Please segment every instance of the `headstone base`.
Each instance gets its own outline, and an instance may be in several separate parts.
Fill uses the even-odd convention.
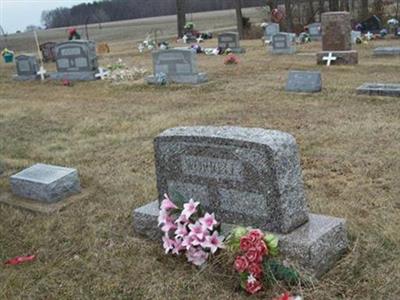
[[[74,169],[42,164],[36,164],[31,167],[24,170],[10,177],[10,183],[13,194],[20,197],[47,203],[52,203],[60,201],[71,195],[76,194],[80,192],[80,182],[77,170]]]
[[[199,84],[207,82],[208,80],[207,74],[203,73],[202,73],[197,74],[179,75],[168,76],[168,81],[175,83],[188,84]],[[153,75],[146,77],[145,81],[149,84],[157,84],[156,77]]]
[[[323,60],[323,57],[328,56],[330,52],[331,54],[332,52],[333,56],[337,58],[336,60],[331,62],[332,65],[353,65],[358,64],[358,52],[355,50],[350,50],[348,51],[325,51],[317,53],[317,64],[321,65],[325,65],[326,63],[327,62]]]
[[[280,241],[279,244],[280,251],[286,259],[298,265],[308,274],[316,278],[320,278],[323,274],[330,270],[345,252],[348,246],[346,223],[344,219],[312,214],[310,213],[308,222],[288,234],[276,234]],[[157,200],[152,202],[133,211],[133,226],[135,232],[150,239],[161,241],[162,233],[158,226],[159,205]],[[227,235],[235,226],[230,224],[222,224],[223,235]]]
[[[13,78],[14,80],[19,81],[24,81],[39,80],[40,78],[40,76],[36,75],[31,75],[21,76],[15,75]]]
[[[375,56],[399,56],[400,54],[400,48],[398,47],[380,47],[374,49],[373,54]]]
[[[272,54],[284,55],[287,54],[295,54],[296,52],[296,48],[294,47],[290,47],[292,48],[282,49],[273,49],[273,48],[270,50]]]
[[[59,72],[51,73],[49,77],[53,80],[62,80],[81,81],[89,81],[96,80],[95,74],[98,72],[94,71],[92,72]]]
[[[365,83],[357,89],[357,93],[360,94],[374,95],[381,96],[385,96],[400,97],[400,84],[389,84],[369,83]]]

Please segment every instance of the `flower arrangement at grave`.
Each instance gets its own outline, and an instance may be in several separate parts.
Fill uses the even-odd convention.
[[[224,62],[225,65],[238,64],[240,61],[238,57],[231,53],[229,54],[225,57]]]
[[[158,219],[158,225],[163,233],[162,241],[165,254],[185,255],[188,262],[196,266],[202,266],[214,255],[221,250],[226,250],[235,257],[231,267],[237,273],[240,287],[251,295],[270,287],[278,282],[282,281],[288,285],[296,285],[300,283],[300,274],[293,268],[279,261],[277,257],[279,253],[278,244],[278,238],[273,234],[265,233],[258,229],[237,227],[225,239],[220,233],[220,227],[221,223],[216,220],[215,213],[203,212],[200,203],[191,199],[186,203],[183,196],[176,193],[178,198],[175,202],[166,194],[161,202]],[[291,297],[285,298],[287,294],[283,294],[281,299],[297,299]],[[181,205],[175,204],[180,201]]]
[[[122,60],[123,59],[119,59],[116,63],[108,65],[107,68],[109,70],[109,74],[106,79],[110,80],[114,83],[118,83],[138,80],[144,77],[148,72],[145,68],[132,67],[128,67]]]

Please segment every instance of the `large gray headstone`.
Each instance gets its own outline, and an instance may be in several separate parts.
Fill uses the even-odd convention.
[[[98,64],[95,43],[91,41],[79,40],[71,41],[58,44],[55,48],[57,72],[50,75],[50,78],[55,79],[84,80],[95,80],[95,74],[98,69]]]
[[[14,79],[21,80],[32,80],[37,79],[40,77],[36,74],[39,70],[39,65],[37,60],[35,56],[27,55],[20,55],[15,58],[16,63],[17,75],[18,76]]]
[[[268,24],[265,28],[265,39],[271,41],[273,36],[278,33],[280,32],[280,25],[277,23],[270,23],[272,24]]]
[[[57,202],[69,196],[80,192],[80,182],[77,170],[75,169],[43,164],[36,164],[10,177],[11,188],[13,193],[18,196],[35,200],[42,202],[51,203]]]
[[[288,33],[278,33],[272,36],[272,53],[275,54],[292,54],[296,52],[296,48],[293,44],[293,35]]]
[[[215,212],[223,222],[257,226],[263,229],[278,232],[288,232],[301,225],[308,220],[297,145],[294,138],[289,134],[277,131],[271,131],[260,129],[248,129],[237,127],[201,127],[187,128],[183,127],[167,130],[155,139],[157,182],[160,200],[165,193],[171,194],[175,191],[186,197],[195,199],[201,202],[205,209]]]
[[[385,96],[400,97],[400,84],[390,84],[370,83],[365,83],[357,89],[357,93],[360,94],[376,95],[381,96]]]
[[[223,50],[230,49],[235,53],[241,53],[245,52],[243,48],[240,47],[240,43],[239,34],[235,32],[225,32],[218,35],[218,47],[222,48]]]
[[[290,71],[289,74],[287,83],[286,87],[286,91],[291,92],[305,92],[307,93],[320,92],[322,88],[321,72],[317,71]]]
[[[294,138],[290,134],[278,131],[255,128],[225,127],[179,127],[164,131],[155,140],[156,164],[158,199],[133,211],[133,224],[135,232],[153,239],[161,239],[162,233],[158,226],[159,202],[167,192],[175,201],[174,195],[181,194],[187,201],[191,198],[201,203],[206,212],[215,212],[218,220],[222,222],[222,234],[226,236],[236,225],[245,225],[270,231],[278,235],[280,251],[289,262],[293,262],[315,277],[319,277],[331,268],[345,251],[348,244],[345,220],[321,215],[308,214],[305,198],[297,145]]]
[[[197,67],[197,58],[195,53],[189,49],[171,49],[167,50],[162,50],[153,52],[153,65],[154,75],[162,73],[166,75],[169,81],[180,83],[190,83],[194,84],[201,83],[207,81],[207,76],[203,73],[199,73]],[[150,83],[155,83],[155,76],[151,76],[146,79]]]

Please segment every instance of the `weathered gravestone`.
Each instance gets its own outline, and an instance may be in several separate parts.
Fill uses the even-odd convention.
[[[276,34],[280,32],[280,25],[277,23],[270,23],[272,24],[268,24],[265,28],[265,40],[272,41],[272,37]]]
[[[60,80],[64,79],[73,80],[96,80],[95,74],[98,72],[98,64],[95,43],[91,41],[79,40],[74,40],[72,41],[64,42],[57,45],[55,49],[56,53],[56,58],[57,72],[50,74],[50,79]]]
[[[360,94],[364,94],[381,96],[385,96],[400,97],[400,84],[389,84],[369,83],[365,83],[357,89],[357,93]]]
[[[217,218],[222,221],[224,230],[229,230],[234,225],[251,226],[276,233],[280,240],[280,250],[287,259],[292,260],[300,265],[313,275],[318,277],[331,268],[347,247],[347,239],[345,220],[326,216],[309,214],[307,209],[297,144],[294,138],[290,134],[278,131],[253,128],[227,127],[181,127],[167,130],[155,139],[155,148],[158,200],[134,210],[133,219],[135,231],[150,238],[157,239],[163,234],[157,227],[157,218],[159,210],[159,204],[165,192],[172,196],[177,193],[200,202],[207,212],[215,212]]]
[[[320,92],[322,88],[321,72],[317,71],[290,71],[289,74],[287,83],[286,87],[286,91],[291,92],[302,92],[309,93]]]
[[[288,33],[278,33],[272,36],[272,53],[275,54],[293,54],[296,52],[296,48],[293,44],[293,35]]]
[[[41,44],[40,47],[39,47],[42,54],[43,60],[43,62],[55,62],[56,60],[56,55],[55,48],[57,44],[58,43],[52,42],[48,42]]]
[[[312,23],[307,26],[308,30],[308,34],[309,34],[311,40],[314,41],[320,41],[322,37],[321,34],[321,23]]]
[[[146,80],[149,84],[157,84],[157,74],[165,74],[170,82],[181,83],[199,84],[207,81],[207,75],[204,73],[199,73],[197,69],[197,56],[191,49],[170,49],[168,50],[162,50],[153,52],[153,69],[154,75],[147,77]]]
[[[25,55],[20,55],[15,58],[16,63],[17,75],[13,78],[16,80],[33,80],[41,78],[39,77],[37,73],[39,70],[39,65],[37,60],[35,56]]]
[[[374,49],[373,54],[375,56],[399,56],[400,54],[400,47],[379,47]]]
[[[240,47],[240,43],[239,34],[235,32],[226,32],[218,35],[218,47],[224,50],[228,49],[229,48],[232,52],[237,53],[244,53],[245,51],[246,50]]]
[[[351,18],[349,12],[328,12],[322,14],[322,52],[317,53],[317,64],[324,64],[323,56],[324,58],[331,52],[336,59],[333,64],[358,64],[358,51],[352,50],[351,35]]]
[[[77,170],[73,169],[50,165],[40,164],[36,164],[10,177],[10,181],[12,192],[17,196],[51,204],[60,201],[69,196],[80,192],[80,182]]]

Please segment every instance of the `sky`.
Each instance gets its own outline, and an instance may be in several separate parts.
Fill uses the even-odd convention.
[[[76,0],[0,0],[0,24],[4,31],[9,34],[14,33],[18,30],[22,31],[29,25],[41,25],[41,14],[43,10],[50,10],[59,7],[71,7],[78,4],[86,2],[92,2],[94,1]]]

